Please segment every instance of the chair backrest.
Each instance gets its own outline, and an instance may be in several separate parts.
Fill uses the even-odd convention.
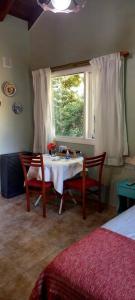
[[[24,174],[25,180],[26,183],[28,179],[27,178],[27,174],[29,167],[32,167],[41,168],[42,177],[42,181],[44,181],[44,169],[43,156],[40,154],[20,154],[20,158]]]
[[[106,153],[105,151],[104,153],[103,153],[100,155],[92,157],[86,157],[84,158],[83,167],[83,178],[85,178],[86,174],[86,169],[97,167],[99,168],[98,177],[99,184],[101,184],[102,172],[105,159]]]

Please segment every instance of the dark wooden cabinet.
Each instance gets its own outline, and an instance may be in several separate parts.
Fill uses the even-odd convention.
[[[19,157],[19,153],[14,153],[10,154],[7,154],[1,155],[1,193],[3,197],[10,198],[18,195],[24,193],[24,178],[22,168]]]

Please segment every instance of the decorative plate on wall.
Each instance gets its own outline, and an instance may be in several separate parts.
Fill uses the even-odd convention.
[[[23,112],[23,105],[21,104],[13,103],[12,108],[12,109],[15,114],[19,114]]]
[[[2,86],[2,90],[4,94],[5,95],[9,97],[11,97],[15,95],[16,93],[16,88],[15,84],[11,83],[7,81],[3,82]]]

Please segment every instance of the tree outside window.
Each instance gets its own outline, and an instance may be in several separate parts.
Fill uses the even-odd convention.
[[[82,137],[83,137],[84,131],[84,73],[79,73],[77,74],[60,76],[52,78],[52,90],[53,106],[53,110],[55,130],[55,135],[58,136]]]

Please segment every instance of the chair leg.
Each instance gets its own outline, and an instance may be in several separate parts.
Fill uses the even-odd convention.
[[[44,191],[42,195],[43,207],[43,216],[45,219],[46,215],[46,195]]]
[[[26,188],[26,195],[27,207],[27,211],[30,212],[30,201],[29,190],[27,186]]]
[[[84,190],[82,194],[82,198],[83,212],[83,218],[85,221],[86,217],[86,199],[85,195],[86,197],[85,192]]]

